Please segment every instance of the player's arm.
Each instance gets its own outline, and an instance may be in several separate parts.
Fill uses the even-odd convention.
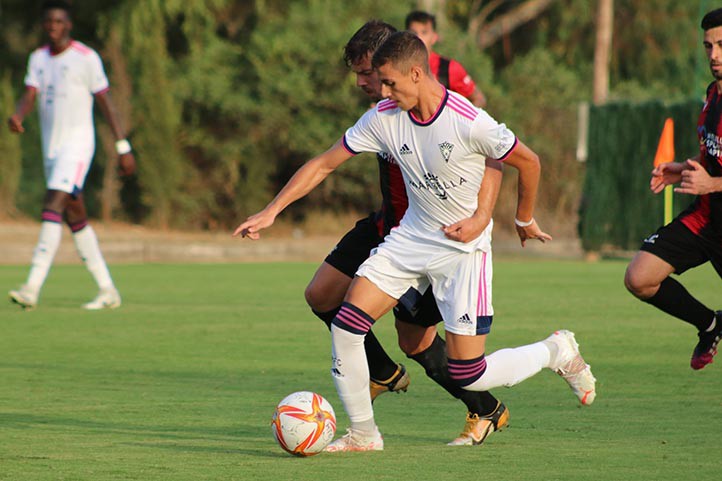
[[[17,105],[16,109],[12,116],[8,120],[8,125],[11,132],[18,133],[23,133],[25,130],[22,124],[24,119],[33,109],[35,104],[37,93],[37,89],[28,85],[20,100]]]
[[[344,146],[341,138],[329,150],[307,162],[300,168],[296,172],[272,201],[260,212],[249,217],[235,229],[233,236],[241,235],[256,241],[260,236],[259,231],[272,225],[276,217],[290,204],[308,194],[339,166],[353,155]]]
[[[699,161],[699,156],[694,159],[689,159],[683,163],[683,168],[680,175],[680,185],[674,189],[675,193],[702,195],[719,192],[722,192],[722,177],[716,177],[710,176],[707,170]]]
[[[538,155],[517,139],[517,144],[503,162],[518,170],[518,198],[515,225],[523,247],[527,239],[538,239],[542,243],[553,238],[541,230],[534,219],[533,215],[540,179],[541,167]]]
[[[127,140],[114,105],[111,100],[107,89],[93,95],[99,107],[111,129],[116,140],[116,147],[119,157],[119,170],[122,175],[130,175],[135,171],[136,165],[134,155],[130,149],[130,145]]]
[[[478,87],[474,87],[474,89],[471,94],[468,98],[474,105],[480,108],[485,108],[487,104],[487,100],[485,96]]]
[[[476,239],[486,228],[491,220],[496,202],[500,191],[503,174],[503,164],[499,161],[487,158],[485,171],[478,195],[478,206],[473,216],[451,225],[442,227],[446,237],[450,239],[465,243]]]

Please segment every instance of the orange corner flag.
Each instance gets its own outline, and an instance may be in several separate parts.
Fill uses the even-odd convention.
[[[667,118],[665,121],[658,145],[654,160],[654,168],[663,163],[673,162],[675,154],[674,149],[674,123],[672,118]]]

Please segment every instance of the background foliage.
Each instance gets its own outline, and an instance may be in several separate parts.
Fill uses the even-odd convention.
[[[76,0],[74,36],[99,50],[111,79],[113,95],[131,135],[140,165],[137,177],[120,181],[114,177],[115,161],[109,132],[98,121],[99,151],[86,188],[92,215],[161,227],[225,229],[263,205],[304,161],[331,145],[368,105],[368,99],[359,91],[341,59],[342,45],[365,20],[379,17],[402,28],[405,13],[417,7],[417,2],[302,0]],[[574,159],[577,103],[591,98],[595,3],[584,0],[558,0],[536,18],[481,52],[468,31],[474,7],[491,2],[440,1],[447,19],[437,51],[460,60],[488,97],[490,113],[509,126],[544,159],[541,217],[559,233],[574,232],[585,167]],[[677,101],[700,96],[709,78],[700,45],[699,15],[705,1],[647,0],[616,0],[611,69],[611,98],[616,99]],[[43,192],[37,121],[30,116],[27,133],[19,139],[0,132],[0,211],[5,215],[37,215]],[[0,37],[7,48],[0,50],[0,109],[7,117],[20,94],[28,53],[41,43],[39,1],[30,9],[26,0],[0,0]],[[290,212],[299,221],[311,209],[370,211],[378,207],[377,168],[369,156],[349,163]],[[513,175],[507,175],[498,213],[507,217],[514,207]],[[519,6],[524,0],[505,0],[491,14],[489,21]]]

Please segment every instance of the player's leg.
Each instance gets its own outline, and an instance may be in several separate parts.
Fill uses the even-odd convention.
[[[106,308],[118,308],[121,304],[121,298],[114,284],[105,261],[101,252],[96,234],[88,222],[87,213],[82,192],[78,192],[75,196],[71,197],[67,205],[65,213],[66,221],[71,230],[77,251],[98,286],[99,292],[93,300],[81,306],[89,310],[96,310]]]
[[[355,227],[342,238],[318,269],[305,291],[305,298],[313,313],[318,317],[330,328],[331,322],[337,313],[358,267],[367,259],[370,251],[381,242],[372,215],[356,223]],[[370,385],[372,400],[385,392],[399,392],[407,390],[410,380],[404,366],[393,361],[372,331],[367,334],[364,342],[371,379]]]
[[[38,240],[32,258],[30,271],[27,280],[19,289],[10,291],[9,295],[11,300],[22,307],[28,309],[35,307],[42,287],[48,274],[62,237],[62,216],[71,194],[62,191],[49,189],[46,193],[41,216],[41,226]]]
[[[680,274],[691,268],[702,264],[710,259],[709,250],[703,241],[693,234],[680,222],[675,220],[644,241],[640,250],[629,264],[625,273],[624,283],[628,290],[637,298],[656,307],[664,312],[695,326],[698,331],[699,341],[692,354],[691,365],[693,369],[699,369],[712,362],[722,331],[722,314],[718,315],[690,294],[681,283],[669,276],[673,273]]]
[[[505,406],[488,391],[475,392],[462,389],[450,378],[447,361],[446,343],[438,334],[436,325],[443,320],[430,287],[416,303],[410,302],[411,296],[404,296],[394,310],[400,347],[405,354],[423,367],[427,376],[437,383],[450,394],[464,403],[467,409],[467,413],[464,428],[459,436],[448,444],[452,445],[481,445],[490,434],[503,428],[508,424],[509,412]]]
[[[441,276],[432,272],[436,298],[445,321],[449,371],[452,379],[462,388],[472,391],[487,391],[500,386],[511,387],[536,374],[544,368],[550,368],[563,377],[583,404],[591,404],[595,396],[595,381],[590,369],[581,356],[573,333],[566,331],[557,331],[546,339],[532,344],[499,350],[486,357],[485,352],[486,337],[490,332],[493,315],[491,288],[492,269],[490,252],[473,252],[468,254],[449,271],[440,270]],[[440,285],[445,285],[446,291],[440,292]]]
[[[376,320],[386,313],[396,304],[396,300],[367,279],[362,277],[356,277],[347,292],[346,298],[332,324],[332,373],[339,396],[351,421],[351,427],[346,435],[331,443],[325,450],[332,452],[379,450],[383,449],[383,440],[375,423],[371,399],[369,392],[369,374],[364,347],[364,337]]]

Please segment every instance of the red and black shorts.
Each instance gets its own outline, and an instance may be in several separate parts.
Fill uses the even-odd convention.
[[[644,240],[640,249],[642,251],[648,252],[660,258],[674,267],[676,274],[681,274],[689,269],[699,266],[709,261],[722,278],[722,242],[714,242],[693,233],[677,218],[667,225],[659,228],[656,233],[651,235]]]

